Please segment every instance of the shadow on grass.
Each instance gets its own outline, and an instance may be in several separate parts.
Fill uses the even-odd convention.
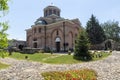
[[[73,58],[79,61],[88,62],[88,61],[92,61],[93,60],[91,56],[73,56]]]

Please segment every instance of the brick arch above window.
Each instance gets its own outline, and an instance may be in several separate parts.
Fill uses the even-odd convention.
[[[54,29],[53,31],[52,29],[51,37],[55,31],[57,35],[57,30],[59,35],[59,33],[62,33],[64,32],[60,29]],[[63,36],[63,35],[62,34],[62,36]]]

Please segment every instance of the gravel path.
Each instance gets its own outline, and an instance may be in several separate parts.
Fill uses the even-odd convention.
[[[43,64],[45,63],[32,62],[24,60],[16,60],[11,58],[7,58],[3,59],[0,58],[0,61],[11,65],[9,68],[0,70],[0,80],[44,80],[42,76],[41,77],[40,73],[48,71],[56,71],[67,70],[76,69],[87,68],[95,70],[98,74],[97,73],[98,77],[98,80],[120,80],[120,52],[114,51],[112,55],[107,58],[106,59],[97,61],[89,62],[74,64],[69,64],[59,65]]]

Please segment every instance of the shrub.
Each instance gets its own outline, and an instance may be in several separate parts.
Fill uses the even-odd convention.
[[[8,56],[8,55],[7,51],[6,51],[2,49],[0,49],[0,57],[4,58]]]
[[[69,49],[68,51],[68,55],[71,55],[71,51]]]
[[[53,50],[50,50],[51,56],[53,54]]]
[[[44,53],[44,50],[40,50],[39,53]]]
[[[110,50],[110,53],[112,53],[112,50]]]
[[[25,56],[25,59],[28,59],[28,56]]]

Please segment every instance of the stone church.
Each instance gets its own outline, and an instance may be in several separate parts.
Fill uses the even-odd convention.
[[[26,30],[27,40],[27,47],[33,48],[36,49],[44,49],[48,48],[55,51],[59,52],[60,51],[65,51],[69,49],[73,49],[75,40],[78,34],[82,27],[81,28],[81,24],[79,20],[77,19],[68,20],[70,19],[64,19],[64,18],[60,16],[61,10],[57,7],[52,5],[48,5],[50,6],[45,7],[43,11],[44,11],[44,17],[41,17],[36,20],[34,24],[34,25],[30,26],[32,27]]]

